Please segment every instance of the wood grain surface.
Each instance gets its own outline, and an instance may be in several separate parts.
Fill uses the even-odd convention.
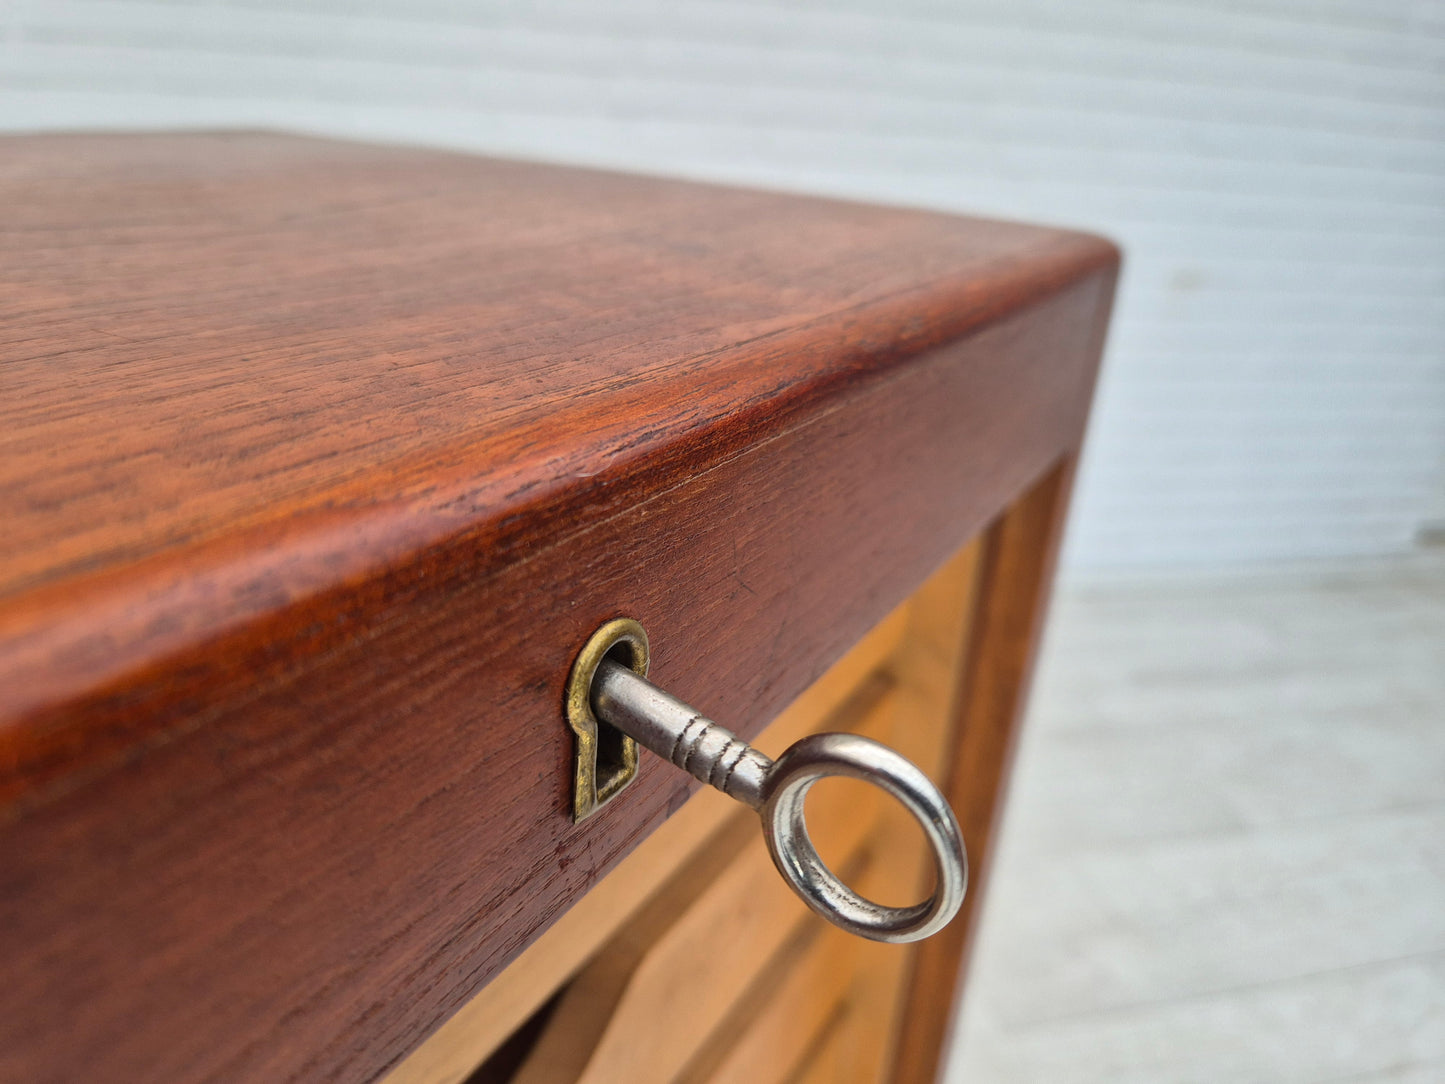
[[[959,685],[945,793],[960,822],[970,860],[970,889],[959,917],[933,937],[919,943],[912,964],[911,991],[902,1019],[894,1084],[933,1084],[939,1077],[991,865],[998,824],[1050,590],[1077,460],[1068,455],[1034,484],[992,524],[982,538],[979,581]]]
[[[395,1064],[684,798],[689,784],[657,769],[584,826],[567,818],[570,739],[559,710],[570,658],[602,619],[630,613],[652,633],[657,680],[751,735],[1080,437],[1118,258],[1109,244],[1079,235],[927,214],[417,151],[244,134],[14,137],[0,149],[0,278],[8,309],[0,352],[0,833],[0,1078],[367,1080]]]

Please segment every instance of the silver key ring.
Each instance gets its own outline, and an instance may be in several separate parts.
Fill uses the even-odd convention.
[[[960,828],[944,796],[922,771],[897,752],[873,740],[854,734],[818,734],[801,739],[775,761],[647,680],[648,646],[646,634],[634,620],[618,619],[602,627],[585,646],[574,665],[567,692],[567,719],[578,737],[574,816],[579,822],[621,790],[636,772],[636,743],[759,812],[769,852],[785,880],[813,911],[849,932],[877,941],[910,942],[930,936],[949,922],[962,906],[968,879],[966,856]],[[910,907],[889,907],[872,902],[852,891],[824,864],[808,834],[805,813],[806,794],[817,781],[830,776],[846,776],[874,784],[893,796],[916,818],[930,844],[935,871],[935,892],[926,900]],[[605,782],[595,761],[590,772],[583,755],[597,756],[599,722],[609,724],[626,737],[615,763],[632,768],[620,783],[615,772]]]
[[[945,799],[923,772],[894,750],[863,736],[832,733],[804,737],[779,757],[765,778],[761,814],[765,838],[776,866],[798,895],[817,913],[842,928],[868,939],[891,942],[909,942],[926,938],[944,927],[958,912],[966,893],[968,873],[966,855],[959,826]],[[908,907],[893,907],[877,904],[853,892],[823,863],[808,833],[805,814],[806,793],[819,780],[833,776],[849,777],[876,785],[903,804],[922,827],[931,849],[935,872],[935,890],[928,900]]]

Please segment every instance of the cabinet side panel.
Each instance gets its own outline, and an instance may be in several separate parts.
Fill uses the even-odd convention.
[[[1068,456],[1055,465],[984,533],[979,584],[970,639],[958,687],[946,793],[960,821],[971,865],[969,892],[959,917],[940,933],[918,945],[895,1066],[894,1084],[931,1084],[937,1078],[984,893],[1000,811],[1046,605],[1074,471],[1074,457]]]

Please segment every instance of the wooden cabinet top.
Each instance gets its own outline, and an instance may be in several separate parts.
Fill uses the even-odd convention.
[[[450,876],[447,856],[426,849],[471,786],[497,808],[540,786],[543,812],[512,815],[505,829],[526,853],[563,855],[560,868],[494,871],[482,880],[504,894],[527,884],[535,899],[454,943],[462,899],[420,918],[401,903],[377,903],[345,936],[397,939],[397,955],[453,940],[455,969],[366,1061],[321,1052],[273,1063],[233,1042],[175,1053],[177,1072],[376,1068],[478,984],[677,799],[662,782],[596,829],[587,871],[565,859],[565,729],[523,754],[497,737],[553,725],[501,698],[472,739],[491,758],[461,790],[430,765],[469,763],[448,705],[475,664],[549,706],[577,641],[597,618],[654,608],[663,671],[737,628],[734,658],[703,664],[678,684],[767,718],[1038,472],[1078,445],[1119,257],[1111,244],[1081,233],[609,173],[262,133],[21,136],[0,142],[0,289],[7,301],[0,376],[0,822],[28,849],[0,886],[18,943],[36,944],[85,912],[86,894],[109,893],[127,917],[96,933],[95,975],[137,975],[136,1019],[185,997],[185,953],[211,952],[240,971],[223,995],[268,1028],[280,1019],[343,1032],[365,1013],[328,1002],[315,1018],[264,1008],[289,983],[346,968],[344,942],[317,940],[325,899],[297,904],[279,879],[270,898],[295,902],[288,931],[265,945],[273,971],[239,966],[239,911],[226,931],[196,915],[174,915],[177,959],[126,960],[116,948],[165,898],[138,891],[133,877],[181,875],[165,848],[110,854],[190,813],[198,862],[246,843],[232,816],[261,832],[300,822],[299,853],[341,832],[389,831],[396,846],[350,884]],[[386,713],[387,696],[405,686],[391,723],[371,820],[327,802],[262,796],[256,774],[340,762],[365,739],[347,711]],[[73,1022],[76,1050],[115,1048],[125,1012],[84,1009]],[[48,981],[22,961],[10,973],[15,990]],[[406,969],[382,948],[369,978]],[[675,617],[685,597],[710,616]]]
[[[8,306],[0,404],[0,484],[7,524],[0,541],[0,695],[6,720],[342,577],[356,577],[461,531],[485,534],[500,548],[532,546],[610,503],[776,432],[846,389],[1114,261],[1111,246],[1083,235],[932,214],[604,173],[266,134],[8,138],[0,162],[0,275]],[[136,624],[131,635],[80,645],[100,606]],[[38,634],[54,647],[44,660],[23,649]]]

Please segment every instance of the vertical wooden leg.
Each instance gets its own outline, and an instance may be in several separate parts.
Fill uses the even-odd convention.
[[[917,946],[897,1044],[893,1078],[896,1084],[931,1084],[938,1076],[986,882],[997,819],[1046,605],[1074,467],[1073,455],[1057,464],[990,526],[983,539],[980,572],[968,642],[960,662],[946,791],[961,823],[972,867],[970,888],[962,913],[948,928]]]
[[[887,743],[941,783],[946,777],[952,747],[953,701],[978,579],[980,544],[976,541],[960,551],[917,590],[902,608],[905,624],[890,666],[894,679],[894,716]],[[836,1082],[879,1084],[891,1078],[897,1040],[906,1004],[910,968],[916,946],[877,943],[851,938],[856,963],[836,1044],[842,1051],[846,1071],[827,1079]],[[933,888],[930,854],[911,815],[895,802],[883,802],[878,814],[872,862],[857,886],[864,896],[896,906],[924,897]]]

